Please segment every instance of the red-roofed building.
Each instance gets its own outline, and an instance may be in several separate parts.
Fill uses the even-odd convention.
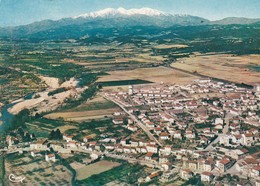
[[[207,182],[211,182],[212,181],[214,177],[212,173],[210,172],[206,172],[206,171],[202,173],[201,176],[201,181]]]
[[[231,159],[224,157],[219,161],[218,165],[219,169],[221,172],[225,172],[226,170],[232,166],[232,161],[229,160]]]
[[[192,171],[188,169],[185,169],[181,171],[181,178],[185,180],[189,180],[189,177],[190,179],[193,175]]]
[[[260,175],[260,166],[254,166],[251,171],[251,177],[259,177]]]

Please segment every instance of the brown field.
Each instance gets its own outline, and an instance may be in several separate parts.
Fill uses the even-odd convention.
[[[63,125],[65,126],[56,127],[63,133],[68,130],[71,129],[75,129],[78,127],[71,125]]]
[[[185,58],[181,59],[177,62],[172,64],[172,66],[181,69],[191,72],[196,72],[200,74],[227,80],[239,83],[244,83],[252,85],[256,83],[260,83],[260,73],[255,71],[250,71],[249,66],[260,66],[260,55],[235,56],[228,54],[214,54],[210,55],[190,56],[189,58]]]
[[[112,162],[103,160],[86,166],[78,166],[78,169],[75,169],[77,173],[77,180],[82,180],[87,178],[93,175],[102,173],[120,165],[120,163],[116,162]]]
[[[108,72],[110,75],[105,76],[98,79],[98,82],[110,81],[127,80],[134,79],[138,79],[150,81],[156,83],[161,83],[161,82],[173,84],[175,83],[180,84],[184,84],[191,83],[193,79],[199,78],[196,76],[181,72],[170,68],[164,67],[156,67],[154,68],[141,68],[133,70],[119,71],[112,71]]]

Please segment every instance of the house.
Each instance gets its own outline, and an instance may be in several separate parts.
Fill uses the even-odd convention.
[[[113,146],[115,145],[109,144],[102,144],[106,150],[114,150],[115,147]]]
[[[159,163],[161,164],[169,162],[170,157],[168,156],[160,156],[159,159]]]
[[[193,160],[189,161],[189,169],[191,170],[195,170],[193,171],[197,170],[197,161],[191,161]]]
[[[223,157],[219,162],[218,164],[219,170],[223,173],[232,166],[232,161],[229,161],[231,160],[225,157]]]
[[[92,160],[95,160],[99,158],[99,156],[97,154],[93,153],[91,153],[90,156]]]
[[[206,182],[211,182],[212,181],[214,177],[212,173],[210,172],[208,172],[204,171],[201,175],[201,181]]]
[[[71,136],[67,135],[63,135],[63,140],[65,140],[67,142],[73,141],[73,137],[75,136],[69,135]]]
[[[45,155],[45,160],[49,162],[50,161],[56,162],[54,161],[56,161],[55,154],[51,153],[51,154],[46,155],[48,154]]]
[[[174,122],[174,118],[170,115],[166,113],[160,113],[161,118],[166,121],[168,121],[172,123]]]
[[[190,130],[186,130],[186,138],[191,139],[195,138],[195,134]]]
[[[138,146],[140,147],[136,147],[136,151],[140,153],[147,153],[147,151],[146,147]]]
[[[182,139],[181,131],[180,130],[176,130],[175,132],[174,130],[173,137],[175,139]]]
[[[224,120],[221,118],[216,118],[215,121],[215,125],[219,124],[223,125],[224,124]]]
[[[165,146],[161,148],[160,147],[159,153],[160,157],[162,155],[166,155],[166,156],[170,155],[172,150],[172,146]]]
[[[133,132],[135,132],[139,129],[138,128],[132,125],[128,125],[127,128],[129,130]]]
[[[156,157],[154,153],[148,152],[145,156],[145,160],[149,161],[153,161],[156,162]]]
[[[158,146],[151,144],[149,144],[146,146],[147,152],[158,153]]]
[[[39,139],[38,141],[30,144],[30,148],[33,149],[38,150],[36,149],[43,150],[47,149],[47,140]]]
[[[131,140],[130,145],[131,147],[135,147],[139,146],[139,142],[137,141],[135,141]]]
[[[50,148],[52,148],[57,151],[57,150],[61,149],[65,148],[64,147],[63,143],[55,142],[51,142],[50,144]]]
[[[148,121],[148,122],[145,123],[148,128],[153,129],[155,126],[153,122]]]
[[[204,169],[205,159],[198,159],[197,164],[197,170],[200,171],[204,171]]]
[[[130,146],[130,140],[129,139],[125,139],[125,138],[121,140],[120,143],[122,146]]]
[[[240,159],[241,157],[247,153],[248,153],[248,150],[244,149],[237,149],[233,150],[230,150],[224,153],[226,154],[226,155],[231,157],[232,158],[236,160]]]
[[[85,143],[89,141],[91,138],[92,140],[92,136],[88,135],[90,136],[86,136],[83,138],[83,142],[85,142]]]
[[[254,166],[251,171],[251,177],[259,177],[260,175],[260,166]]]
[[[34,157],[41,156],[41,151],[39,151],[33,150],[35,151],[31,151],[31,156]]]
[[[70,148],[77,148],[76,142],[74,141],[70,141],[67,143],[67,147]]]
[[[131,147],[126,146],[123,148],[123,152],[126,153],[131,153]]]
[[[252,145],[254,142],[254,137],[252,133],[245,133],[247,134],[242,134],[242,145],[248,146],[252,146]]]
[[[154,172],[152,173],[148,176],[146,177],[145,181],[148,182],[152,181],[154,179],[160,175],[160,172]]]
[[[124,119],[121,117],[117,118],[115,118],[111,121],[116,125],[123,124],[124,123]]]
[[[181,171],[181,178],[185,180],[189,180],[189,177],[190,179],[193,175],[192,171],[188,169],[185,169]]]
[[[214,128],[218,130],[222,130],[223,129],[223,125],[221,124],[216,124]]]
[[[242,144],[243,142],[243,140],[242,135],[238,134],[234,134],[231,138],[232,142],[236,144]]]
[[[8,146],[12,146],[14,143],[13,137],[9,135],[7,135],[6,140],[6,141],[8,145]]]
[[[165,171],[167,171],[171,169],[172,168],[172,164],[170,162],[166,162],[162,164],[161,165],[162,169]]]
[[[209,172],[213,170],[214,166],[214,160],[212,158],[208,158],[205,162],[203,167],[204,171],[205,171]]]
[[[154,130],[153,130],[156,135],[158,135],[162,132],[162,128],[160,127],[155,127]]]
[[[169,138],[169,134],[166,132],[161,132],[159,136],[160,139],[163,140],[168,140]]]

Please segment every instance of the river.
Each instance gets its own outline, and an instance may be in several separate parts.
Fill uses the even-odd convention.
[[[3,122],[1,126],[0,127],[0,133],[4,127],[9,125],[11,121],[14,116],[13,114],[9,113],[8,109],[15,105],[16,104],[22,101],[23,100],[32,99],[32,98],[34,94],[35,93],[32,93],[26,96],[22,99],[18,101],[15,101],[9,104],[5,105],[2,107],[0,120]]]

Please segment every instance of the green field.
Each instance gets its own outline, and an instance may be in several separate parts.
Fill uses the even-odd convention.
[[[121,86],[128,85],[143,84],[147,84],[152,83],[154,82],[147,81],[145,80],[135,79],[133,80],[125,80],[115,81],[99,82],[101,85],[105,87],[110,86]]]
[[[104,185],[107,183],[117,180],[121,182],[126,183],[133,185],[136,185],[137,181],[137,180],[144,172],[144,166],[131,164],[127,163],[123,163],[123,164],[119,166],[105,172],[95,175],[92,176],[84,180],[80,181],[77,182],[80,184],[90,186],[99,186]]]

